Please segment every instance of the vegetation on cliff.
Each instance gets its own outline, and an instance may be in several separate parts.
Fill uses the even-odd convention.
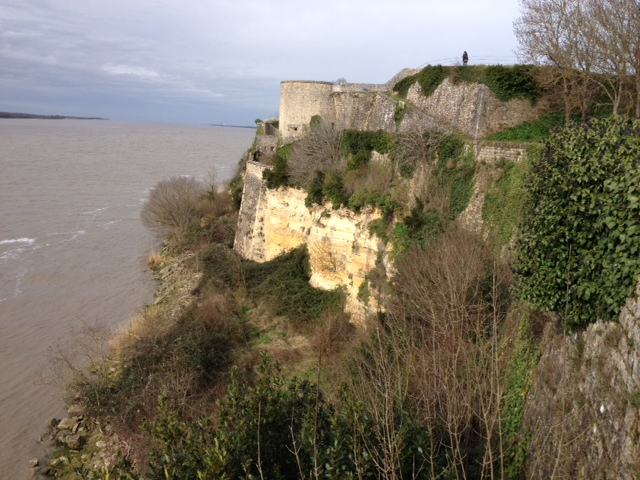
[[[369,226],[383,244],[376,268],[370,272],[357,297],[365,303],[375,294],[379,307],[362,328],[353,327],[343,309],[344,292],[312,289],[308,253],[304,246],[260,265],[241,258],[230,248],[241,194],[241,177],[234,179],[229,193],[175,179],[160,183],[143,209],[145,222],[166,235],[164,250],[151,263],[161,282],[155,306],[147,306],[128,331],[115,338],[110,353],[81,368],[62,355],[62,363],[71,369],[70,397],[119,444],[120,460],[96,465],[75,459],[50,468],[50,475],[69,478],[109,478],[332,479],[523,478],[537,475],[533,469],[577,475],[576,461],[565,461],[587,440],[585,419],[597,417],[589,392],[575,392],[550,354],[543,358],[545,371],[536,371],[544,345],[571,343],[572,360],[583,370],[585,345],[564,335],[599,319],[614,319],[640,274],[639,122],[617,117],[566,124],[571,117],[601,112],[600,105],[579,103],[560,93],[561,78],[545,83],[557,66],[471,67],[429,67],[395,85],[401,96],[417,81],[426,95],[444,80],[485,83],[501,101],[517,98],[546,104],[543,117],[505,133],[502,140],[534,140],[521,161],[476,162],[475,151],[462,136],[446,129],[417,129],[395,133],[340,130],[316,115],[299,141],[278,147],[264,176],[268,188],[297,187],[307,190],[307,207],[331,202],[333,208],[378,209],[382,215]],[[637,347],[616,329],[599,343],[623,346],[622,371]],[[539,379],[549,393],[545,410],[526,404]],[[460,226],[471,205],[482,218],[483,227],[472,232]],[[616,399],[616,411],[637,411],[637,391]],[[526,412],[543,412],[544,432]],[[629,96],[615,108],[632,108],[633,98]],[[84,451],[89,456],[98,443],[89,440]],[[606,474],[597,465],[585,470]],[[165,187],[176,195],[159,195]]]

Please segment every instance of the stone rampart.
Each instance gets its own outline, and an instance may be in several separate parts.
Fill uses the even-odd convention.
[[[378,130],[395,131],[396,127],[394,116],[396,108],[396,101],[387,96],[376,93],[355,91],[353,92],[337,92],[332,94],[332,98],[334,106],[336,119],[335,123],[339,128],[359,130],[369,130],[373,131]]]
[[[253,161],[247,161],[245,172],[242,199],[239,215],[234,243],[234,248],[242,257],[250,259],[263,256],[265,248],[265,240],[262,226],[264,222],[261,206],[267,190],[265,181],[263,179],[263,172],[270,167]]]
[[[502,160],[510,162],[519,162],[525,159],[527,155],[526,150],[526,145],[520,143],[516,144],[512,144],[504,142],[495,142],[483,141],[475,144],[477,161],[493,165]]]
[[[498,100],[488,87],[479,83],[471,83],[459,82],[455,84],[447,77],[438,87],[432,95],[425,97],[418,82],[414,83],[408,91],[407,100],[429,115],[441,122],[451,125],[457,129],[475,138],[480,138],[537,118],[538,113],[528,100],[520,99],[514,99],[504,102]]]
[[[335,111],[332,100],[333,84],[329,82],[307,81],[282,81],[281,86],[279,126],[281,139],[286,143],[290,142],[302,135],[314,115],[319,115],[324,121],[335,122]]]

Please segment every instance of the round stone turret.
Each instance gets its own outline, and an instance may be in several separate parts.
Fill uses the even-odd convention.
[[[318,115],[325,121],[334,122],[335,110],[332,97],[333,83],[321,81],[282,81],[281,85],[279,125],[281,138],[286,144],[305,132],[303,131],[308,126],[313,116]]]

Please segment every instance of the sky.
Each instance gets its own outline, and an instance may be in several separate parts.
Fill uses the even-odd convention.
[[[0,0],[0,111],[77,116],[94,116],[120,120],[197,124],[254,125],[255,118],[273,118],[278,116],[280,85],[282,80],[311,80],[334,81],[340,78],[356,83],[385,83],[405,67],[416,68],[431,64],[450,65],[460,61],[463,50],[469,52],[469,63],[514,64],[517,45],[512,26],[518,14],[518,0],[88,0]]]

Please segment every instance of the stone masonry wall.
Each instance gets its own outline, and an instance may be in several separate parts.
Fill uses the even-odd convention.
[[[311,118],[315,115],[319,115],[325,120],[331,122],[335,121],[335,112],[331,96],[333,89],[333,84],[329,82],[303,81],[282,81],[281,86],[279,124],[280,135],[285,144],[304,134],[304,128],[309,125]]]
[[[265,239],[262,226],[264,222],[261,206],[267,190],[266,185],[262,177],[264,171],[268,166],[252,161],[247,161],[245,172],[242,200],[234,243],[234,248],[242,257],[251,259],[264,256],[265,244]]]
[[[451,125],[463,132],[477,139],[533,119],[537,118],[537,112],[530,104],[528,100],[514,99],[507,102],[502,102],[496,98],[487,86],[477,83],[466,83],[462,82],[454,84],[447,78],[438,87],[432,95],[425,97],[420,86],[417,82],[412,85],[407,94],[407,100],[425,112],[440,121]]]
[[[339,128],[359,130],[368,130],[373,131],[378,130],[395,131],[396,127],[394,117],[396,106],[396,102],[388,96],[376,93],[358,92],[341,92],[331,94],[335,111],[336,124]]]

